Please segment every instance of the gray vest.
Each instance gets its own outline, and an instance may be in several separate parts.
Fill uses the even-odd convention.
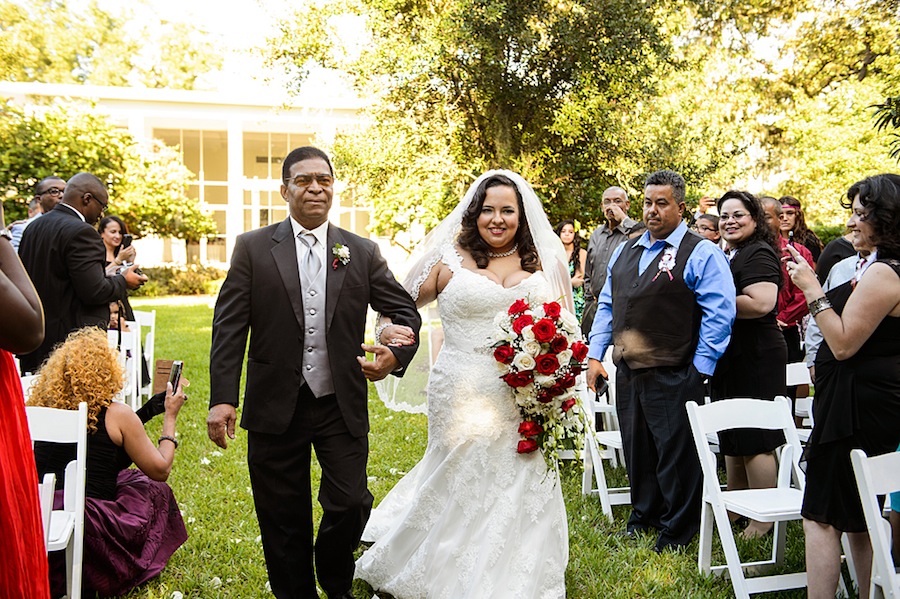
[[[301,285],[303,293],[302,298],[304,314],[303,349],[301,374],[313,394],[318,397],[334,393],[334,388],[326,340],[326,281],[328,264],[325,260],[314,281],[307,280],[307,275],[301,267],[300,272]]]

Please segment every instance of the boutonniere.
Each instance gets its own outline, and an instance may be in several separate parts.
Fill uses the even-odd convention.
[[[336,270],[339,262],[345,266],[349,264],[350,260],[350,249],[348,247],[336,242],[332,249],[332,253],[334,257],[332,264],[332,268]]]
[[[674,279],[671,273],[676,264],[675,259],[677,248],[669,245],[664,251],[658,265],[658,271],[651,281],[655,281],[662,272],[666,272],[670,281]]]

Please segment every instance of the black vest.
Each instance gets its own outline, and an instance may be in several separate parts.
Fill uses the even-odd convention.
[[[685,284],[683,275],[686,262],[696,246],[704,238],[688,230],[677,250],[674,267],[669,274],[659,271],[658,264],[665,249],[648,266],[642,275],[638,276],[639,262],[645,247],[631,243],[626,245],[612,268],[612,333],[614,346],[613,359],[617,365],[622,360],[632,369],[668,366],[681,367],[688,365],[692,360],[698,344],[702,311],[693,291]]]

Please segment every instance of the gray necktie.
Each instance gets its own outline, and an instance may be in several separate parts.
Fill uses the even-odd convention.
[[[317,242],[315,235],[308,231],[306,232],[301,232],[298,236],[301,242],[307,247],[308,251],[305,259],[303,263],[303,267],[306,275],[310,281],[315,279],[321,266],[320,260],[314,248]]]

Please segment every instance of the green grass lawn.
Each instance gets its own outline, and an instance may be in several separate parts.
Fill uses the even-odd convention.
[[[200,298],[193,302],[135,298],[132,303],[137,310],[157,309],[156,358],[185,360],[184,376],[190,380],[189,399],[181,412],[177,425],[180,444],[169,481],[181,507],[189,534],[187,543],[175,553],[162,575],[126,596],[133,598],[201,597],[206,598],[249,598],[273,596],[266,589],[267,578],[246,463],[246,434],[241,428],[227,450],[221,450],[208,441],[205,422],[209,387],[208,356],[211,335],[212,299]],[[629,508],[616,508],[614,524],[604,519],[598,499],[582,498],[580,468],[565,466],[562,475],[569,520],[570,558],[566,577],[568,598],[692,597],[732,597],[728,580],[706,578],[698,574],[696,541],[686,552],[657,555],[651,550],[655,539],[649,536],[632,542],[614,535],[624,528]],[[427,442],[426,417],[388,411],[370,389],[371,451],[368,470],[371,490],[377,501],[421,458]],[[788,532],[787,570],[803,568],[803,536],[798,522]],[[764,557],[766,550],[760,541],[741,545],[742,555]],[[357,597],[372,597],[372,590],[362,581],[353,583]],[[624,483],[624,471],[607,471],[612,485]],[[790,593],[770,594],[764,597],[805,597],[805,590]],[[147,425],[152,439],[159,434],[160,421]]]

